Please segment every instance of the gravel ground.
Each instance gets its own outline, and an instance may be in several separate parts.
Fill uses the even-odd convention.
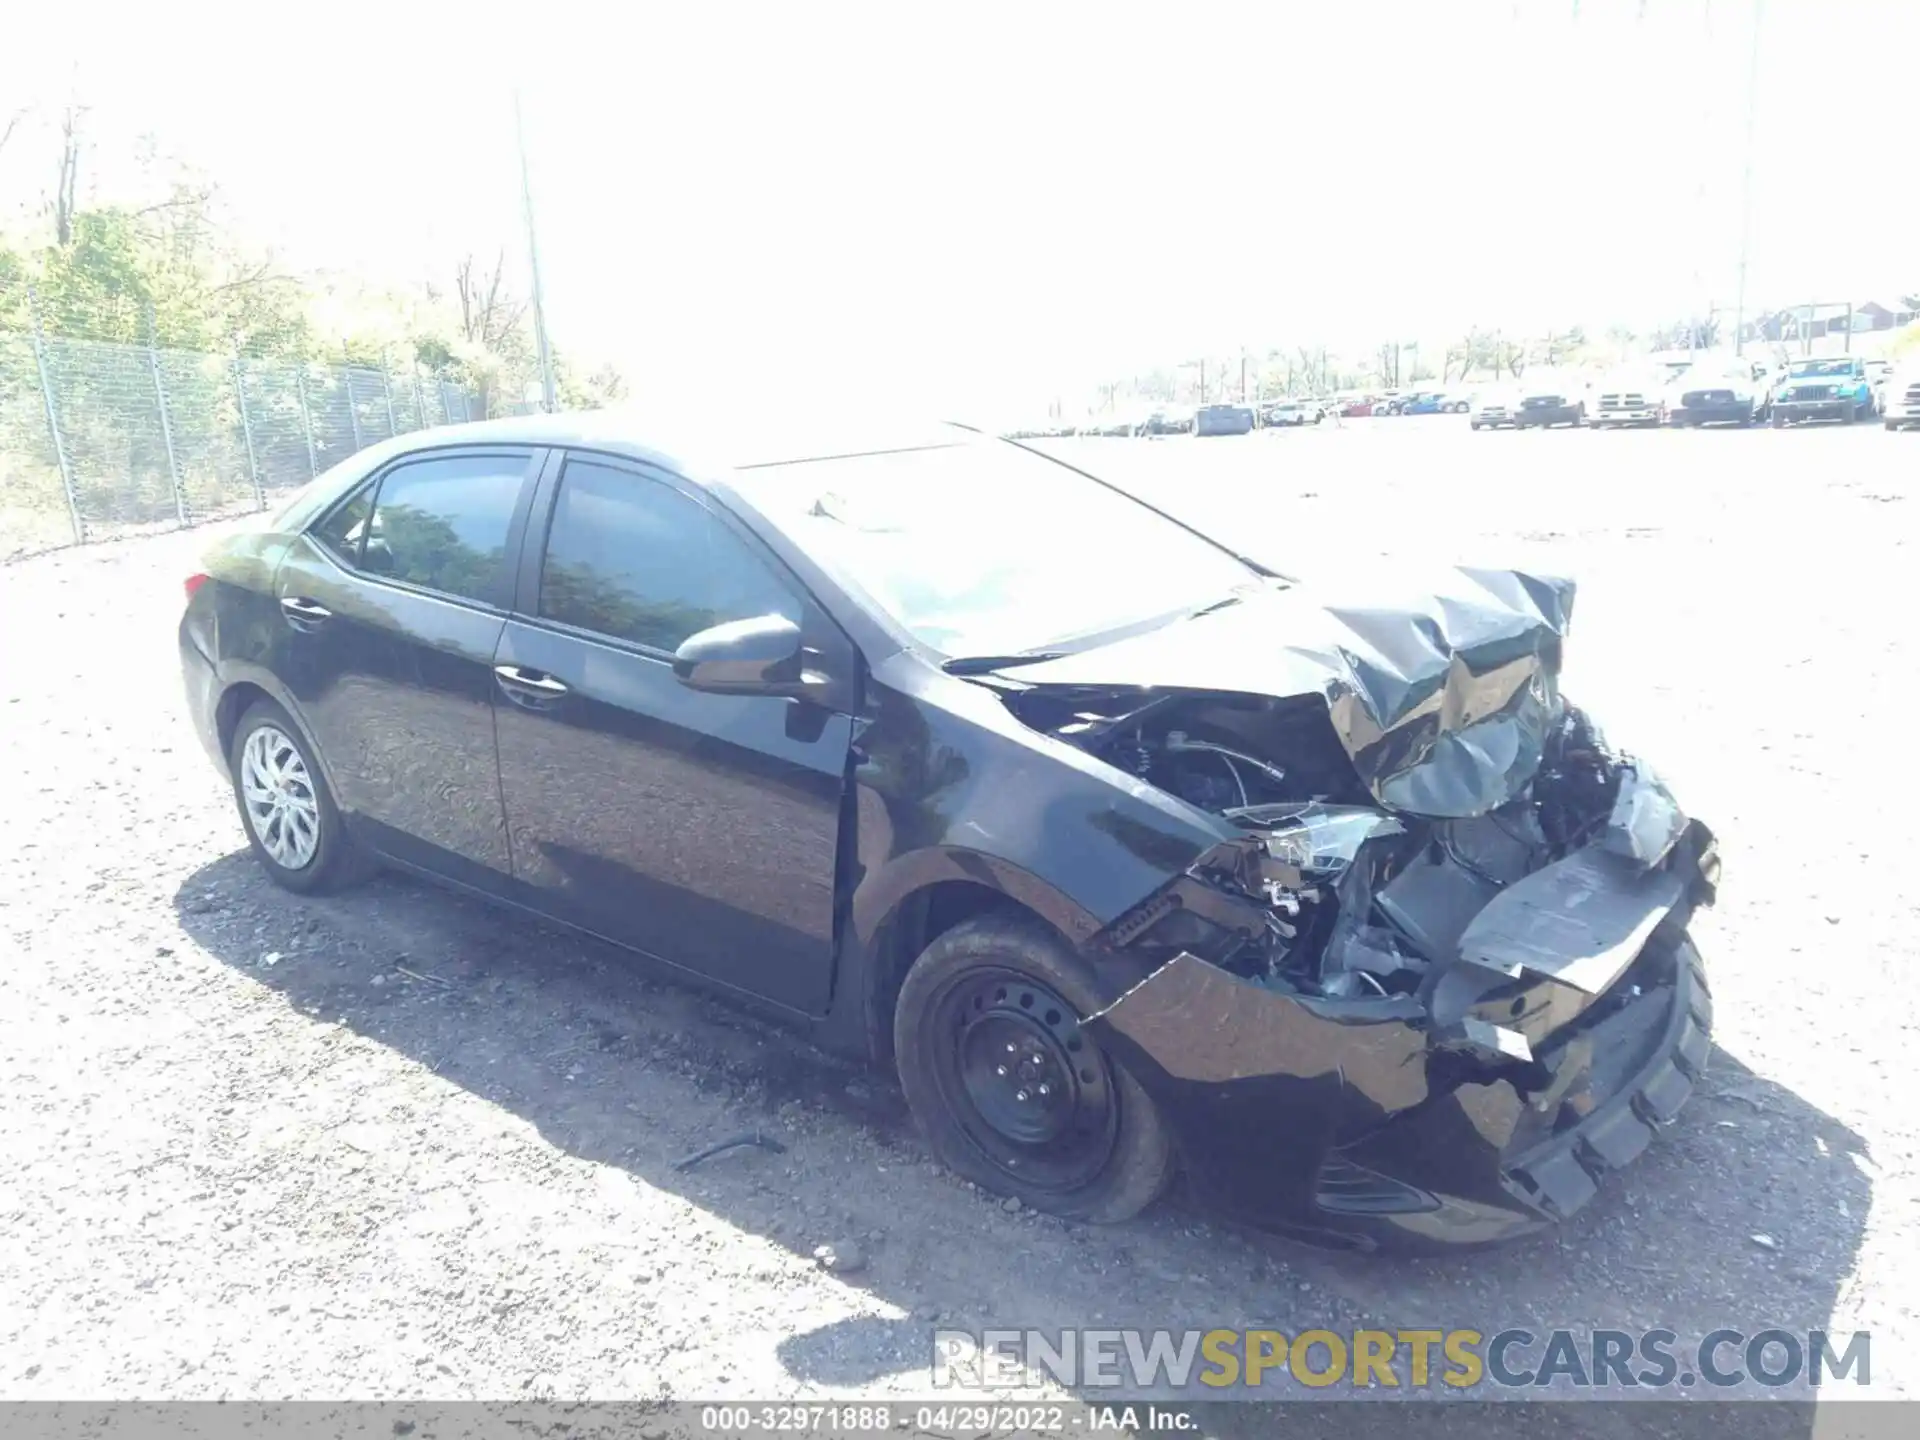
[[[1920,1392],[1916,1150],[1916,795],[1903,719],[1920,655],[1909,616],[1920,439],[1872,431],[1479,435],[1441,417],[1214,440],[1076,442],[1066,447],[1283,568],[1311,572],[1344,555],[1532,562],[1582,579],[1567,685],[1623,742],[1656,758],[1687,805],[1721,832],[1727,868],[1722,904],[1695,927],[1716,985],[1718,1054],[1705,1088],[1677,1128],[1562,1232],[1489,1254],[1412,1263],[1326,1255],[1208,1223],[1176,1196],[1133,1224],[1095,1229],[1010,1211],[931,1166],[889,1078],[840,1066],[779,1031],[657,978],[611,949],[400,878],[318,902],[273,890],[247,857],[230,798],[184,721],[172,630],[204,531],[44,556],[0,569],[5,639],[0,914],[11,952],[0,985],[0,1398],[803,1398],[925,1395],[936,1326],[1531,1326],[1872,1330],[1873,1393]],[[739,1149],[682,1174],[675,1159],[748,1128],[778,1136],[786,1153]],[[853,1267],[829,1274],[813,1255],[833,1244]]]

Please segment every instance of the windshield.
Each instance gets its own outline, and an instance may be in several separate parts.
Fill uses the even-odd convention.
[[[1220,602],[1258,581],[1258,573],[1223,550],[1093,480],[1012,444],[971,441],[928,448],[741,469],[730,478],[737,489],[808,551],[866,593],[923,644],[947,657],[1023,654],[1057,649],[1076,640]]]
[[[1789,374],[1794,377],[1811,376],[1843,376],[1852,374],[1855,362],[1849,359],[1830,359],[1828,360],[1804,360],[1792,362],[1789,367]]]

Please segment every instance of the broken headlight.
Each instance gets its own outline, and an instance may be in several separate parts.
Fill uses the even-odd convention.
[[[1263,843],[1269,857],[1306,875],[1330,879],[1338,877],[1351,865],[1364,844],[1373,837],[1404,834],[1406,830],[1398,819],[1377,810],[1359,807],[1325,805],[1318,802],[1294,805],[1273,805],[1235,812],[1235,818],[1263,829]]]

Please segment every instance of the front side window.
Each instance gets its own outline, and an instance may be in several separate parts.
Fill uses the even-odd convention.
[[[527,454],[441,455],[402,464],[381,478],[359,554],[359,568],[380,576],[464,598],[493,603],[500,599],[509,533],[529,462]]]
[[[362,489],[314,528],[312,535],[337,557],[352,566],[359,566],[361,559],[361,551],[373,502],[372,489]]]
[[[669,652],[693,634],[722,622],[778,613],[800,624],[803,612],[794,592],[747,542],[705,507],[668,486],[625,469],[575,460],[563,472],[550,527],[540,586],[539,615],[568,625]]]

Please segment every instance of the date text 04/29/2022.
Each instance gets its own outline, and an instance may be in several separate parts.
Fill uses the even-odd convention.
[[[1196,1430],[1200,1424],[1193,1414],[1178,1405],[1137,1403],[1112,1405],[1006,1404],[963,1402],[905,1407],[883,1404],[795,1405],[717,1405],[701,1407],[700,1426],[705,1433],[732,1435],[755,1433],[807,1433],[837,1435],[888,1432],[911,1421],[914,1431],[930,1434],[1014,1435],[1074,1432],[1178,1433]]]

